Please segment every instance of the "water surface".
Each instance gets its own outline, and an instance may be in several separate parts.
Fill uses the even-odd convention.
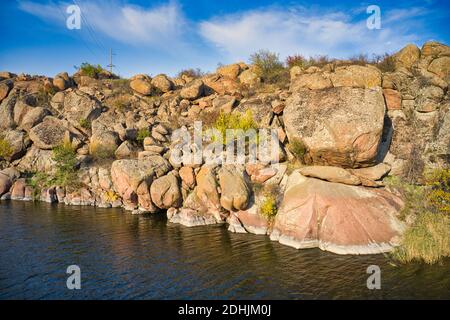
[[[164,217],[156,215],[142,216],[131,215],[119,209],[104,209],[12,201],[0,203],[0,299],[325,299],[382,299],[427,298],[450,299],[450,258],[433,266],[417,263],[394,266],[387,255],[341,256],[315,249],[297,250],[272,242],[265,236],[234,234],[227,231],[225,226],[212,226],[188,228],[168,223]],[[66,286],[66,267],[76,264],[81,268],[82,290],[68,290]],[[369,265],[378,265],[381,269],[381,290],[369,290],[366,285],[367,275],[366,270]]]

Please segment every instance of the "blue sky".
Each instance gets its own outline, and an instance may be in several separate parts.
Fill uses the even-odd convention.
[[[298,53],[306,56],[324,54],[331,57],[346,58],[360,53],[377,54],[396,51],[408,43],[414,43],[420,46],[426,41],[433,39],[450,44],[450,1],[443,0],[413,1],[327,1],[207,0],[48,0],[15,0],[1,2],[0,25],[2,36],[0,51],[0,70],[52,76],[62,71],[75,72],[74,66],[86,61],[104,66],[109,63],[109,47],[117,54],[114,58],[115,71],[124,77],[139,73],[147,73],[151,75],[162,73],[174,75],[183,68],[200,68],[205,71],[212,71],[221,63],[247,61],[250,54],[260,49],[266,49],[279,53],[281,58]],[[66,26],[66,7],[74,3],[80,6],[83,17],[80,30],[69,30]],[[366,25],[368,5],[378,5],[381,10],[381,29],[369,30]]]

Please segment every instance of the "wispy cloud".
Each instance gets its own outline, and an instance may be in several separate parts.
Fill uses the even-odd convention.
[[[74,2],[80,6],[82,15],[82,30],[88,28],[89,32],[96,33],[99,37],[104,36],[124,43],[143,46],[150,46],[164,48],[168,49],[170,45],[182,42],[183,35],[189,27],[187,19],[184,16],[180,7],[175,1],[149,8],[144,8],[115,0],[111,1],[93,1],[79,0]],[[19,8],[22,10],[49,22],[64,22],[67,15],[65,13],[67,6],[75,3],[58,2],[60,3],[50,2],[45,4],[35,3],[31,1],[19,1]]]
[[[313,11],[303,7],[297,8],[272,8],[260,9],[219,17],[200,23],[200,34],[231,60],[242,59],[258,49],[268,49],[279,53],[283,56],[295,53],[300,53],[307,56],[321,54],[339,57],[347,57],[358,52],[365,53],[382,53],[395,50],[409,42],[416,42],[421,38],[413,30],[412,20],[425,11],[420,8],[410,8],[407,12],[403,10],[398,10],[390,12],[382,12],[382,28],[378,30],[369,30],[366,26],[367,14],[361,13],[356,17],[347,12],[335,11]]]

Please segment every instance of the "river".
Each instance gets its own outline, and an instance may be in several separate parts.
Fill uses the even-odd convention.
[[[450,299],[450,259],[431,266],[420,263],[401,265],[392,262],[388,255],[352,256],[342,256],[324,252],[318,249],[298,250],[270,241],[268,237],[246,234],[234,234],[227,231],[225,226],[210,226],[189,228],[168,223],[162,215],[132,215],[119,209],[102,209],[90,207],[73,207],[40,203],[5,201],[0,203],[0,299],[382,299],[427,298]],[[68,290],[66,284],[67,277],[66,270],[69,265],[78,265],[81,271],[81,290]],[[370,275],[365,272],[370,265],[378,265],[381,270],[381,290],[368,290],[366,283]]]

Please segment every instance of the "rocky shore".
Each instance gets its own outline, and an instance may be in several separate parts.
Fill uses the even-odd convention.
[[[383,180],[388,176],[408,177],[425,168],[448,168],[450,164],[450,102],[448,91],[450,80],[450,47],[436,42],[426,42],[421,49],[410,44],[394,55],[395,69],[384,73],[375,66],[336,61],[320,66],[290,68],[290,84],[285,88],[265,85],[254,66],[240,63],[220,67],[212,74],[196,77],[185,74],[179,77],[137,75],[126,81],[104,71],[89,75],[81,70],[71,76],[64,72],[52,78],[0,72],[0,201],[18,200],[104,207],[121,207],[133,213],[165,212],[169,222],[192,226],[227,223],[230,232],[265,234],[273,240],[298,249],[316,247],[339,254],[372,254],[390,251],[398,244],[408,223],[398,217],[405,201],[396,191],[385,186]],[[250,114],[258,128],[269,128],[277,131],[279,164],[261,157],[255,163],[237,164],[176,163],[171,156],[176,150],[172,135],[178,128],[194,131],[194,121],[202,121],[204,127],[214,126],[219,115]],[[35,182],[38,175],[52,176],[56,169],[55,148],[65,144],[73,148],[76,157],[74,182],[63,185],[40,185]],[[203,148],[194,142],[186,144],[188,149]]]

